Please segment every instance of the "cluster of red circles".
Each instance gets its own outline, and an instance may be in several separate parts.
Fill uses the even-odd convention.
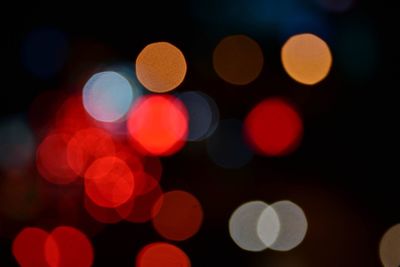
[[[126,119],[115,123],[101,123],[90,117],[84,109],[80,95],[74,95],[67,98],[57,110],[47,132],[38,146],[36,154],[36,165],[41,176],[51,183],[61,186],[73,183],[82,184],[84,189],[83,205],[88,214],[100,223],[111,224],[123,220],[135,223],[152,222],[155,229],[165,239],[179,241],[187,239],[197,233],[203,220],[203,212],[200,202],[190,193],[178,190],[163,193],[159,183],[162,175],[162,166],[159,157],[173,154],[184,146],[188,129],[188,120],[185,106],[176,98],[169,95],[146,95],[136,101]],[[13,249],[14,255],[21,266],[83,266],[91,266],[93,262],[93,249],[89,240],[74,227],[59,227],[49,233],[38,228],[24,228],[15,239]],[[190,260],[183,251],[176,247],[167,243],[155,243],[145,246],[137,258],[137,266],[150,267],[162,261],[164,266],[175,266],[176,262],[181,262],[181,266],[190,266]],[[37,245],[34,250],[27,249],[33,244]],[[84,247],[77,253],[73,249]],[[65,240],[70,235],[71,240]]]

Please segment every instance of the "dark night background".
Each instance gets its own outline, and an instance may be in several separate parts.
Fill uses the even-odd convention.
[[[238,170],[228,170],[215,165],[207,155],[206,142],[190,143],[174,156],[162,159],[164,170],[161,186],[167,191],[173,189],[187,190],[197,196],[204,208],[204,220],[201,230],[189,240],[174,243],[188,254],[194,266],[274,266],[278,267],[293,266],[380,266],[378,248],[380,238],[389,227],[400,222],[400,208],[398,178],[398,135],[397,98],[399,66],[397,9],[394,2],[370,1],[357,1],[350,10],[343,13],[333,13],[318,9],[330,26],[325,36],[333,54],[333,66],[327,78],[316,86],[311,87],[298,84],[286,74],[280,61],[280,51],[283,41],[278,34],[260,30],[250,24],[240,25],[246,18],[228,21],[218,15],[228,11],[235,1],[209,2],[190,0],[184,2],[154,1],[106,2],[38,1],[26,3],[17,2],[2,4],[2,82],[0,99],[1,118],[27,113],[33,100],[44,90],[80,90],[79,85],[95,67],[122,61],[134,62],[137,55],[146,44],[161,40],[171,42],[182,50],[188,63],[188,72],[184,82],[176,91],[202,90],[216,101],[223,119],[235,118],[242,120],[253,106],[266,97],[279,95],[286,96],[299,107],[304,120],[304,137],[298,151],[284,158],[268,158],[255,155],[250,163]],[[310,226],[302,245],[289,252],[266,251],[259,253],[245,252],[235,245],[228,234],[228,219],[234,209],[244,202],[259,199],[269,203],[288,198],[303,207]],[[246,86],[232,86],[217,77],[212,66],[212,52],[219,40],[229,34],[245,34],[255,39],[264,51],[264,68],[257,80]],[[108,226],[91,238],[95,248],[95,266],[134,266],[135,258],[140,248],[151,242],[163,240],[152,228],[150,223],[140,224],[121,223]],[[68,56],[62,70],[49,79],[38,79],[25,70],[21,63],[20,51],[25,35],[40,26],[52,26],[66,33],[69,44]],[[354,46],[345,53],[340,48],[340,34],[354,26],[359,25],[371,33],[374,51],[370,52],[354,32]],[[11,251],[11,244],[16,232],[7,233],[0,228],[0,266],[16,266]],[[369,64],[368,57],[373,57],[370,69],[356,75],[348,71],[347,66]],[[311,1],[303,0],[312,8],[319,9]],[[28,221],[21,226],[37,225],[35,221]],[[233,18],[241,14],[233,12]],[[367,55],[359,54],[366,50]]]

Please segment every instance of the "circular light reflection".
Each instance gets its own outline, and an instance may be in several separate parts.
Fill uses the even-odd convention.
[[[160,243],[153,243],[146,246],[141,250],[137,257],[136,262],[136,267],[159,267],[161,266],[166,267],[190,267],[191,265],[190,260],[186,254],[179,248],[171,244],[158,242]]]
[[[332,57],[330,49],[326,42],[317,36],[309,33],[295,35],[288,39],[282,48],[281,57],[284,68],[288,74],[291,77],[298,82],[308,85],[313,85],[324,79],[328,74],[332,64]]]
[[[213,55],[213,65],[216,72],[219,76],[221,78],[227,82],[237,85],[244,85],[249,83],[256,79],[262,70],[264,60],[262,50],[256,41],[244,35],[234,35],[226,37],[222,40],[220,42],[215,49]]]
[[[203,217],[203,211],[200,203],[192,194],[182,191],[171,191],[164,194],[160,201],[156,203],[156,206],[159,210],[157,214],[153,219],[153,226],[160,235],[171,240],[179,241],[187,239],[197,233],[201,225]]]
[[[92,244],[85,234],[72,227],[65,226],[61,226],[54,229],[48,237],[45,244],[45,253],[46,259],[50,267],[67,267],[71,266],[78,267],[89,267],[93,265],[94,255]]]
[[[217,106],[213,99],[201,92],[197,91],[191,91],[179,94],[179,98],[185,105],[188,111],[189,123],[189,131],[187,139],[190,141],[200,141],[206,138],[212,134],[215,130],[218,124],[219,120],[219,111]]]
[[[111,208],[119,206],[126,202],[133,194],[135,185],[133,175],[130,169],[126,163],[117,157],[109,156],[107,157],[99,158],[90,165],[85,174],[85,191],[87,195],[93,202],[102,207],[106,207]]]
[[[231,237],[236,244],[241,248],[245,250],[254,252],[261,251],[267,248],[267,245],[263,243],[259,236],[257,232],[257,228],[260,216],[263,212],[268,206],[267,204],[261,201],[252,201],[244,204],[238,207],[233,213],[230,218],[229,223],[229,232]]]
[[[276,98],[272,98],[263,101],[254,107],[247,116],[245,122],[245,133],[248,140],[255,150],[264,155],[269,156],[283,156],[288,154],[297,148],[303,133],[303,127],[301,118],[295,109],[288,103],[282,99]]]
[[[400,224],[397,224],[388,229],[383,236],[380,242],[379,251],[380,258],[382,263],[385,267],[396,267],[400,266]]]
[[[70,183],[74,181],[78,178],[77,174],[73,171],[68,162],[67,157],[67,146],[70,139],[70,135],[58,133],[48,135],[37,148],[36,161],[38,170],[42,177],[43,177],[52,183],[59,184],[66,184]]]
[[[143,86],[152,92],[159,93],[169,92],[179,86],[183,81],[185,77],[187,68],[185,57],[179,49],[173,45],[167,42],[157,42],[148,45],[140,52],[136,60],[136,73],[138,79]]]
[[[278,216],[280,229],[278,237],[276,239],[269,247],[274,250],[281,251],[288,251],[294,248],[300,244],[303,240],[306,234],[308,226],[307,220],[305,215],[303,211],[299,206],[294,203],[290,201],[284,200],[286,201],[280,201],[272,204],[271,207],[276,213]],[[268,233],[261,230],[262,226],[260,224],[259,228],[259,232],[263,240],[267,240],[263,237]],[[266,214],[265,214],[260,218],[260,223],[265,222]],[[273,221],[269,221],[269,223],[275,224],[277,223]],[[271,211],[266,210],[267,213]]]
[[[30,267],[47,266],[45,255],[44,253],[45,243],[48,237],[48,233],[41,229],[33,227],[27,227],[22,230],[15,238],[12,245],[12,252],[16,260],[20,266],[26,267]]]
[[[166,95],[152,95],[141,98],[133,108],[128,119],[128,130],[133,142],[142,152],[153,155],[167,156],[177,152],[184,144],[187,136],[188,126],[188,121],[186,109],[180,100],[172,96]]]
[[[101,72],[94,75],[88,80],[83,89],[83,104],[87,112],[96,120],[104,122],[113,122],[122,118],[128,112],[134,97],[133,90],[128,80],[119,73],[111,71],[104,71],[106,72]]]

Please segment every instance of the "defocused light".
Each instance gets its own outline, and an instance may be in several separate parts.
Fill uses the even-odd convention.
[[[242,131],[242,124],[239,120],[230,119],[228,120],[224,120],[219,123],[219,125],[213,135],[208,139],[207,143],[207,147],[208,153],[213,162],[220,166],[224,168],[233,168],[231,169],[239,168],[243,166],[249,162],[252,158],[253,154],[245,142],[243,138]]]
[[[68,143],[67,150],[67,159],[70,166],[75,172],[77,174],[83,176],[86,170],[93,161],[101,157],[109,156],[113,156],[115,153],[115,145],[111,135],[104,131],[100,129],[96,128],[88,128],[76,132],[73,136]]]
[[[230,218],[229,223],[229,232],[231,237],[236,244],[241,248],[248,251],[261,251],[267,248],[267,245],[263,243],[259,236],[257,232],[257,228],[260,216],[263,212],[268,206],[267,204],[261,201],[252,201],[244,204],[238,207],[233,213]]]
[[[46,262],[45,254],[44,253],[45,243],[48,237],[48,233],[41,229],[33,227],[27,227],[22,230],[15,238],[12,245],[12,251],[15,258],[19,265],[23,267],[36,267],[41,266],[45,267],[48,266]]]
[[[102,207],[106,207],[111,208],[119,206],[126,202],[132,195],[134,191],[135,184],[133,175],[130,169],[126,163],[117,157],[110,156],[97,159],[92,163],[85,173],[85,191],[87,195],[93,202]]]
[[[85,209],[92,218],[101,223],[109,224],[113,224],[121,221],[122,219],[118,212],[117,212],[115,208],[108,208],[99,206],[90,199],[89,197],[85,196],[84,201],[84,207]]]
[[[106,71],[95,74],[91,77],[85,85],[83,89],[83,104],[87,112],[96,120],[106,122],[113,122],[120,119],[128,112],[134,97],[133,89],[127,79],[123,76],[116,72],[110,71]]]
[[[283,65],[287,73],[295,80],[300,83],[311,85],[318,83],[325,78],[328,74],[332,64],[332,56],[329,48],[325,41],[312,34],[306,33],[295,35],[288,39],[282,48],[281,56]]]
[[[77,131],[91,127],[95,125],[95,121],[88,115],[84,108],[81,94],[77,94],[79,95],[74,95],[68,98],[62,105],[59,109],[56,115],[55,122],[55,128],[60,131],[72,134]]]
[[[385,267],[396,267],[400,266],[400,224],[397,224],[388,229],[383,236],[380,242],[379,251],[380,258],[382,263]]]
[[[69,135],[58,133],[60,134],[51,134],[46,137],[37,148],[36,158],[36,162],[38,170],[42,177],[43,177],[52,183],[59,184],[67,184],[72,182],[76,180],[78,176],[72,169],[69,164],[67,158],[67,146],[70,139]]]
[[[48,237],[45,244],[45,253],[47,261],[51,267],[68,267],[72,266],[77,267],[88,267],[92,266],[94,258],[94,254],[92,245],[90,241],[83,233],[76,229],[72,227],[64,226],[55,228]]]
[[[203,217],[203,211],[200,203],[192,194],[182,191],[172,191],[165,193],[161,201],[156,203],[156,206],[159,211],[153,219],[153,225],[158,233],[165,238],[172,240],[179,241],[187,239],[197,233],[201,225]]]
[[[136,262],[136,267],[161,267],[159,266],[166,267],[190,267],[191,265],[190,260],[186,254],[182,250],[175,246],[167,243],[163,243],[159,242],[160,243],[153,243],[146,246],[141,250],[137,257]]]
[[[181,101],[169,95],[152,95],[144,97],[137,102],[129,116],[128,123],[128,130],[135,144],[145,153],[164,156],[173,154],[179,150],[184,144],[187,135],[188,127],[187,111]]]
[[[224,38],[217,46],[214,51],[213,58],[213,65],[215,70],[220,77],[227,82],[237,85],[244,85],[249,83],[256,79],[262,70],[263,64],[263,54],[259,45],[252,39],[244,35],[232,35]]]
[[[293,151],[299,145],[303,131],[302,121],[296,110],[288,103],[282,99],[276,98],[272,98],[263,101],[257,105],[247,116],[245,122],[245,133],[248,140],[255,150],[264,155],[271,156],[283,156]]]
[[[3,168],[4,170],[16,168],[23,168],[30,164],[34,155],[34,150],[35,142],[33,134],[31,130],[25,122],[17,117],[15,117],[10,119],[1,121],[0,124],[0,168]]]
[[[153,92],[160,93],[171,91],[180,85],[183,81],[185,77],[187,68],[184,56],[180,50],[172,44],[165,42],[157,42],[148,45],[140,52],[136,60],[136,72],[138,79],[144,87]]]
[[[163,197],[163,193],[157,181],[152,182],[153,185],[151,190],[143,194],[138,195],[134,195],[125,203],[116,209],[124,220],[135,223],[141,223],[146,222],[154,218],[158,213],[161,207]]]
[[[27,70],[37,77],[45,79],[49,78],[61,70],[65,62],[67,56],[68,50],[67,38],[63,33],[55,29],[49,28],[42,28],[34,30],[28,34],[23,44],[21,54],[22,63]]]
[[[179,98],[185,105],[188,111],[189,122],[189,126],[188,141],[198,141],[202,140],[206,138],[214,132],[218,124],[219,120],[219,111],[217,106],[213,99],[203,93],[196,91],[190,91],[179,94]]]
[[[316,0],[316,1],[320,6],[328,11],[337,12],[344,12],[348,10],[352,7],[354,1],[352,0]]]
[[[281,229],[280,223],[279,216],[275,210],[272,206],[269,206],[263,210],[259,218],[257,225],[257,233],[260,239],[267,247],[271,247],[274,244],[278,237],[280,233],[280,227]]]
[[[278,237],[276,239],[269,247],[274,250],[283,251],[288,251],[294,248],[300,244],[303,240],[306,234],[308,226],[307,220],[305,215],[303,211],[299,206],[294,203],[290,201],[280,201],[271,205],[271,206],[278,216],[280,228]],[[262,215],[260,220],[260,224],[265,222],[267,214]],[[261,224],[258,232],[263,236],[266,232],[262,233]],[[265,212],[269,212],[267,209]],[[262,238],[264,240],[266,239]]]

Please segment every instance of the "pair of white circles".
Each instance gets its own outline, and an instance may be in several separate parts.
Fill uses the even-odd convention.
[[[255,252],[264,250],[268,248],[279,251],[288,251],[299,245],[303,240],[306,234],[308,226],[307,220],[303,211],[298,205],[288,200],[284,200],[269,205],[262,201],[254,201],[248,202],[238,207],[231,216],[229,223],[229,229],[230,235],[234,242],[242,249]]]

